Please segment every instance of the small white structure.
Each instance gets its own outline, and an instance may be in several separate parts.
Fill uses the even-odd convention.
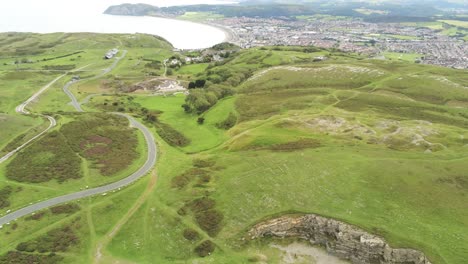
[[[106,53],[104,57],[106,59],[110,59],[114,57],[119,51],[119,50],[114,48],[114,49],[111,50]]]

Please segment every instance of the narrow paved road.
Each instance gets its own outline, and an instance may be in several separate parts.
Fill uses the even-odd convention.
[[[157,149],[153,135],[149,129],[129,115],[121,113],[114,113],[118,115],[125,117],[129,120],[131,126],[137,128],[143,133],[147,146],[147,159],[144,165],[137,171],[126,178],[114,183],[99,187],[78,192],[54,198],[25,207],[0,218],[0,227],[10,222],[19,218],[47,208],[53,206],[64,203],[100,194],[104,194],[108,192],[116,190],[126,186],[136,181],[150,172],[153,167],[155,166],[157,158]],[[83,112],[80,105],[72,93],[68,89],[73,82],[70,82],[65,85],[64,90],[71,99],[76,110],[80,112]],[[32,100],[28,100],[17,108],[23,111],[25,106],[31,101],[35,99],[34,95]],[[63,76],[61,76],[48,85],[49,86]],[[114,63],[110,68],[114,68],[118,63]],[[48,88],[43,89],[37,93],[41,93]],[[126,50],[120,59],[119,60],[125,56]],[[55,124],[55,118],[54,120],[54,126]]]
[[[74,108],[79,112],[83,112],[83,110],[81,107],[81,105],[74,95],[69,89],[72,85],[80,81],[81,80],[71,80],[63,87],[63,91],[68,95],[71,100],[71,103]],[[121,56],[120,57],[116,57],[115,60],[111,66],[105,69],[101,73],[96,76],[89,79],[90,80],[96,79],[101,77],[108,73],[110,73],[126,55],[127,54],[127,50],[123,50],[122,52],[123,52]]]
[[[56,121],[52,116],[42,115],[37,115],[44,117],[48,119],[50,123],[48,127],[44,130],[32,138],[4,156],[0,158],[0,163],[2,163],[9,159],[9,158],[35,140],[47,132],[56,125]],[[67,74],[63,74],[52,81],[43,87],[37,92],[24,102],[23,103],[16,107],[16,112],[21,114],[28,115],[31,113],[25,109],[29,104],[35,100],[52,85],[59,80],[65,76]]]
[[[46,129],[35,136],[23,144],[7,154],[0,158],[0,164],[7,160],[16,153],[41,136],[47,132],[52,128],[56,126],[56,120],[51,116],[38,114],[37,116],[41,116],[47,118],[50,124]],[[37,92],[24,102],[16,107],[16,112],[22,114],[26,115],[30,115],[31,113],[25,109],[30,103],[38,99],[40,95],[46,91],[49,87],[68,74],[69,73],[65,73],[58,77],[43,87]],[[70,71],[71,72],[80,71],[85,68],[89,66],[89,64],[78,69]]]
[[[11,213],[5,216],[0,218],[0,227],[16,219],[53,206],[64,203],[100,194],[103,194],[126,186],[136,181],[147,174],[154,166],[156,162],[157,152],[155,141],[151,132],[143,125],[128,115],[124,114],[118,114],[129,119],[132,126],[140,130],[143,134],[148,147],[147,154],[147,159],[144,165],[137,171],[126,178],[114,183],[107,185],[70,194],[58,197],[31,205]]]

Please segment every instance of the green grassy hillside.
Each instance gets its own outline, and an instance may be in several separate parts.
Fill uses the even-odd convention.
[[[433,263],[462,264],[468,257],[468,110],[468,72],[418,64],[365,59],[356,55],[312,48],[278,47],[242,50],[221,63],[181,68],[179,77],[184,81],[207,79],[207,85],[196,93],[214,93],[220,89],[232,89],[235,93],[224,98],[202,113],[186,113],[182,107],[186,98],[185,94],[157,96],[140,91],[123,94],[119,85],[130,85],[156,76],[141,74],[148,68],[136,62],[149,61],[152,68],[172,53],[166,48],[138,48],[134,47],[110,76],[76,85],[81,99],[98,92],[85,107],[88,112],[126,111],[134,115],[152,129],[159,147],[158,164],[154,172],[133,185],[114,193],[82,200],[63,208],[48,210],[18,221],[0,229],[0,256],[13,258],[21,256],[6,255],[8,251],[20,250],[15,254],[35,254],[44,257],[34,246],[46,236],[61,246],[57,251],[57,263],[198,263],[246,263],[255,262],[278,263],[282,254],[270,247],[271,240],[249,241],[245,233],[251,226],[267,218],[288,213],[313,213],[341,220],[383,237],[394,247],[408,247],[423,251]],[[49,186],[13,182],[15,189],[3,191],[15,202],[16,191],[39,189],[53,193]],[[74,236],[63,238],[63,227]],[[44,96],[46,102],[55,97],[50,94]],[[67,132],[65,123],[58,132]],[[53,251],[45,246],[45,254]]]

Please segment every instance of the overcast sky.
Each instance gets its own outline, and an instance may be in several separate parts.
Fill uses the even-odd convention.
[[[223,1],[211,0],[1,0],[0,5],[0,15],[8,17],[24,17],[33,16],[38,17],[46,15],[53,16],[60,16],[65,14],[65,13],[74,15],[81,14],[85,15],[90,14],[102,13],[108,6],[123,3],[145,3],[160,6],[183,5],[192,4],[209,3],[211,4]]]

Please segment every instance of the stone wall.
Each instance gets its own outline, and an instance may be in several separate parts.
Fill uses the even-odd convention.
[[[410,249],[393,248],[381,238],[366,232],[358,228],[342,222],[312,214],[298,216],[284,216],[257,224],[249,232],[250,240],[267,236],[280,237],[293,237],[305,239],[309,241],[314,245],[318,245],[326,248],[327,252],[330,254],[349,261],[353,263],[366,264],[432,264],[421,251]]]

